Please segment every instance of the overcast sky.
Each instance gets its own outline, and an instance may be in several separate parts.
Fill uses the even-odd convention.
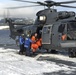
[[[9,15],[9,17],[24,17],[25,18],[25,17],[28,17],[28,18],[35,18],[36,17],[36,12],[42,9],[44,9],[44,7],[31,7],[31,8],[20,8],[20,9],[12,9],[12,10],[10,9],[10,10],[4,9],[8,7],[14,7],[14,6],[27,6],[27,5],[33,5],[29,3],[24,3],[24,2],[17,2],[17,1],[13,1],[13,0],[0,0],[0,19],[1,17],[4,17],[4,14],[5,14],[5,16],[7,16],[7,11]],[[76,9],[75,8],[74,9],[71,9],[72,8],[54,7],[58,9],[58,12],[60,10],[62,11],[63,10],[63,11],[67,11],[68,10],[68,11],[75,11],[76,12]],[[30,0],[30,1],[42,1],[42,2],[46,0]],[[61,2],[61,1],[70,1],[70,0],[58,0],[58,2]],[[75,2],[74,4],[69,4],[74,6],[76,6]],[[52,0],[57,2],[57,0]],[[29,1],[27,0],[27,1]],[[72,1],[72,0],[71,0]]]

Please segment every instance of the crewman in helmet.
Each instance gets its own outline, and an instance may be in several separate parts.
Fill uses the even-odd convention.
[[[32,40],[31,41],[30,37],[29,33],[25,39],[24,46],[26,53],[25,51],[26,54],[24,55],[29,56],[31,55],[30,52],[30,51]]]

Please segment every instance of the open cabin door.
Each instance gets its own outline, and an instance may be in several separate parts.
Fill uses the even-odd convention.
[[[51,35],[52,25],[47,25],[43,27],[42,32],[42,44],[51,44],[51,38],[52,40],[51,36],[52,37]]]

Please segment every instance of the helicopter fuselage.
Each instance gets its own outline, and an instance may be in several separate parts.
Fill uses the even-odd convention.
[[[76,50],[76,23],[75,16],[75,12],[66,12],[68,11],[57,12],[55,9],[51,10],[47,9],[49,10],[45,9],[47,10],[39,11],[37,14],[37,19],[35,23],[35,25],[43,26],[42,27],[42,36],[41,34],[42,40],[42,47],[45,49],[54,49],[54,50],[58,49],[59,50],[64,49],[68,50],[71,49],[75,52],[76,52],[75,48]],[[63,37],[64,36],[66,37]]]

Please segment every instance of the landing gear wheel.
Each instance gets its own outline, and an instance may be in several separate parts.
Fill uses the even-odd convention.
[[[51,53],[57,54],[59,52],[57,51],[53,49],[52,48]]]
[[[69,52],[69,57],[76,57],[76,50],[72,49],[70,49]]]
[[[49,49],[46,49],[46,52],[49,53]]]

